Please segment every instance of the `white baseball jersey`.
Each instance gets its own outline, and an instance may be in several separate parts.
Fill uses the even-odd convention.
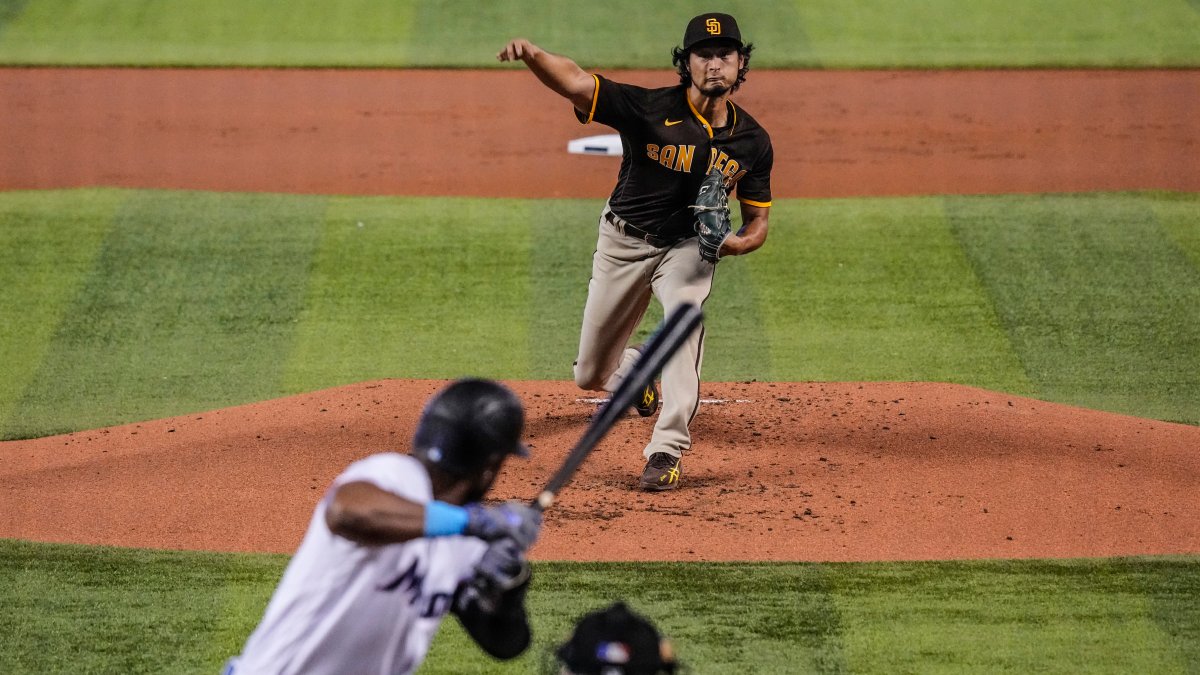
[[[421,664],[460,582],[470,578],[487,545],[479,539],[460,536],[415,539],[404,543],[373,547],[360,545],[331,533],[324,519],[331,489],[317,506],[307,532],[266,609],[263,620],[249,638],[241,656],[231,663],[233,674],[350,673],[393,675],[413,672]],[[413,457],[394,453],[372,455],[353,464],[334,480],[333,486],[363,480],[412,501],[425,504],[432,499],[431,483],[424,467]]]

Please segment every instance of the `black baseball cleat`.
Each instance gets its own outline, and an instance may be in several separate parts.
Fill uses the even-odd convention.
[[[662,491],[675,489],[679,488],[681,473],[681,459],[665,452],[656,452],[650,456],[639,482],[640,487],[645,490],[656,491]]]
[[[639,399],[635,401],[634,406],[638,413],[642,417],[650,417],[658,410],[660,403],[660,396],[658,388],[652,380],[644,389]]]

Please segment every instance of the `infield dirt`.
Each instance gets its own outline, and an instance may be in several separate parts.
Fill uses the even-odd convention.
[[[651,422],[630,413],[607,437],[549,512],[543,536],[531,554],[538,560],[907,560],[965,558],[1083,557],[1200,552],[1197,485],[1200,474],[1200,428],[1126,417],[945,384],[726,383],[703,385],[703,408],[693,427],[698,443],[684,461],[684,488],[670,493],[643,493],[635,487]],[[443,382],[388,380],[343,387],[230,409],[0,445],[0,537],[160,548],[291,552],[299,542],[315,504],[333,477],[350,462],[373,452],[405,449],[423,403]],[[597,405],[568,382],[513,382],[527,406],[532,459],[509,461],[492,497],[526,499],[534,497],[584,430]]]
[[[616,159],[567,155],[569,139],[612,131],[598,124],[580,125],[564,102],[523,71],[160,70],[152,69],[0,69],[0,189],[107,186],[332,194],[418,194],[547,198],[607,196],[615,179]],[[775,150],[773,193],[779,198],[1153,189],[1198,191],[1200,181],[1200,71],[1021,71],[841,72],[753,70],[735,99],[771,132]],[[649,86],[672,85],[676,76],[665,71],[613,73],[618,79]]]
[[[552,510],[534,558],[580,560],[867,560],[1100,556],[1200,552],[1200,429],[1035,401],[961,386],[917,383],[705,383],[694,452],[684,459],[684,489],[652,495],[634,490],[649,422],[633,416],[621,421]],[[0,190],[103,186],[345,194],[604,197],[613,185],[615,159],[566,155],[567,140],[608,129],[578,126],[567,107],[523,72],[0,69]],[[1037,192],[1146,189],[1200,191],[1200,71],[755,72],[737,99],[771,131],[776,148],[776,197]],[[291,552],[329,480],[350,461],[376,451],[404,448],[422,403],[441,382],[386,380],[205,413],[0,445],[0,537],[185,549]],[[535,494],[582,431],[595,407],[569,382],[515,382],[528,407],[532,461],[511,463],[493,496],[527,499]],[[619,76],[638,84],[669,84],[665,71]]]

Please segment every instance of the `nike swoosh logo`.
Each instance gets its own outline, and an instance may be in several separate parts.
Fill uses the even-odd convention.
[[[668,119],[664,120],[664,125],[669,127],[672,126],[676,125],[683,122],[683,120],[672,121]]]

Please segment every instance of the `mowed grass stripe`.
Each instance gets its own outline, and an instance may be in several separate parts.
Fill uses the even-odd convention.
[[[767,306],[760,284],[771,284],[774,280],[765,281],[755,276],[756,252],[747,257],[727,257],[718,263],[711,294],[704,306],[705,316],[705,350],[701,381],[771,381],[779,371],[775,364],[776,355],[768,338],[767,318],[771,308]],[[777,223],[789,217],[787,213],[776,212],[772,216]],[[767,246],[775,246],[774,234],[769,232]]]
[[[514,662],[498,663],[484,656],[451,618],[443,623],[422,673],[536,673],[579,616],[622,598],[674,640],[679,657],[693,673],[898,672],[1195,672],[1200,631],[1200,557],[1114,559],[824,564],[784,563],[536,563],[527,603],[535,643]],[[0,551],[0,599],[7,611],[0,616],[6,646],[0,650],[0,672],[215,672],[226,657],[237,653],[259,620],[287,562],[287,556],[141,550],[3,541]]]
[[[199,193],[131,192],[126,195],[84,285],[65,311],[37,372],[10,418],[8,437],[89,428],[279,397],[283,360],[304,301],[309,263],[324,203],[323,198]]]
[[[544,200],[534,203],[529,212],[531,219],[530,265],[530,302],[525,320],[530,328],[526,348],[529,355],[529,378],[563,381],[573,379],[572,365],[576,356],[584,305],[586,300],[599,219],[604,200]]]
[[[1179,2],[1155,3],[1153,11],[1145,12],[1143,6],[1114,0],[1058,0],[1053,3],[1015,3],[1004,0],[977,0],[968,9],[953,0],[925,0],[919,3],[852,2],[792,0],[807,27],[811,51],[832,67],[1022,67],[1056,65],[1070,67],[1180,65],[1194,64],[1200,53],[1195,36],[1200,27],[1200,17]],[[808,65],[799,57],[784,65],[792,67]]]
[[[0,673],[75,673],[126,672],[181,673],[217,672],[224,660],[236,653],[261,615],[286,562],[286,556],[242,556],[208,553],[185,553],[0,541],[0,592],[6,611],[0,614],[0,632],[6,636],[0,655]]]
[[[756,673],[845,672],[841,651],[842,634],[828,567],[810,564],[612,563],[538,563],[535,567],[536,590],[531,590],[531,613],[549,624],[565,626],[547,636],[553,641],[562,641],[577,617],[619,599],[628,602],[632,609],[651,618],[663,633],[674,641],[680,658],[692,673],[752,672]],[[464,645],[462,632],[454,627],[436,641],[429,662],[431,672],[444,673],[476,672],[513,673],[530,670],[481,668]],[[539,641],[548,639],[544,632],[535,636]]]
[[[1151,615],[1162,632],[1169,636],[1171,644],[1181,666],[1178,672],[1195,673],[1200,672],[1200,575],[1193,574],[1196,558],[1181,557],[1159,560],[1152,573],[1138,566],[1135,560],[1123,562],[1124,568],[1136,570],[1137,574],[1133,577],[1137,590],[1149,600]]]
[[[383,377],[450,378],[468,375],[503,378],[523,375],[529,371],[528,322],[530,294],[529,245],[529,201],[425,198],[332,198],[314,263],[308,297],[287,368],[287,389],[297,392]]]
[[[952,234],[938,198],[783,201],[778,207],[783,217],[774,217],[768,244],[749,260],[763,313],[774,366],[769,379],[840,381],[849,380],[942,381],[963,383],[1015,393],[1031,393],[1032,389],[988,299]]]
[[[845,657],[854,672],[1078,672],[1187,672],[1189,646],[1184,641],[1198,629],[1194,614],[1174,606],[1167,622],[1179,627],[1168,631],[1161,620],[1168,616],[1157,612],[1143,587],[1164,582],[1175,574],[1195,592],[1195,561],[1181,571],[1177,561],[1138,559],[1004,562],[1000,561],[875,564],[841,568],[835,591],[843,624]],[[894,625],[894,633],[880,633],[879,626]]]
[[[523,34],[550,50],[568,54],[587,67],[670,68],[670,48],[679,44],[687,19],[714,8],[705,2],[647,3],[636,0],[611,0],[605,3],[537,3],[509,0],[481,3],[464,0],[378,2],[374,0],[251,2],[232,0],[47,0],[25,3],[8,0],[8,6],[25,7],[14,15],[0,42],[0,62],[14,64],[55,64],[456,67],[497,67],[494,55],[509,38]],[[855,68],[1076,66],[1080,67],[1193,66],[1200,62],[1200,13],[1194,11],[1197,0],[1135,3],[1124,0],[1010,0],[984,0],[966,5],[948,0],[928,0],[919,4],[865,0],[794,0],[790,2],[728,0],[719,8],[737,16],[744,37],[755,43],[754,68]]]
[[[1172,242],[1182,250],[1189,258],[1193,267],[1200,269],[1200,195],[1192,194],[1160,194],[1150,203],[1155,216]]]
[[[604,3],[543,3],[532,13],[526,0],[498,0],[466,6],[461,2],[419,3],[416,24],[423,27],[407,54],[409,66],[491,67],[496,64],[488,60],[511,38],[523,35],[549,50],[569,55],[585,67],[672,69],[671,49],[680,44],[688,19],[714,8],[696,0],[680,3],[648,5],[634,0],[616,0]],[[806,66],[818,65],[807,46],[804,26],[795,7],[783,2],[764,3],[759,0],[726,0],[718,11],[734,14],[744,37],[757,45],[756,62],[773,67],[802,59]],[[480,49],[446,49],[451,45],[461,45],[464,35],[474,36],[472,44],[480,45]]]
[[[0,351],[13,356],[1,391],[9,403],[4,436],[37,435],[179,414],[382,377],[453,377],[469,373],[508,379],[570,379],[594,245],[598,201],[362,198],[162,192],[64,191],[0,194],[4,236],[13,239],[10,292],[1,299],[8,318]],[[1107,406],[1112,389],[1120,389],[1119,412],[1187,421],[1200,406],[1197,366],[1196,198],[1148,194],[1115,196],[782,200],[775,205],[768,245],[751,256],[722,261],[708,309],[705,381],[768,380],[817,381],[889,380],[948,381],[1083,405]],[[1078,340],[1110,340],[1109,362],[1096,361],[1096,349],[1076,349]],[[1094,241],[1081,252],[1047,253],[1065,240]],[[662,316],[655,302],[635,339],[644,338]],[[1097,327],[1117,313],[1126,335]],[[1030,358],[1046,363],[1035,381],[1024,375]],[[1050,289],[1038,285],[1026,266],[1055,281]],[[1033,224],[1040,219],[1059,223],[1054,233]],[[108,214],[128,196],[113,225]],[[29,219],[59,223],[58,229],[32,224]],[[1071,302],[1046,301],[1057,292]],[[1041,232],[1035,242],[1021,228]]]
[[[18,17],[24,10],[29,0],[0,0],[0,38],[2,38],[8,24]]]
[[[0,398],[0,432],[11,426],[11,415],[25,389],[35,377],[57,327],[92,268],[96,255],[112,224],[112,219],[122,196],[116,191],[86,191],[8,193],[0,202],[0,292]]]
[[[1147,198],[1127,195],[1080,195],[1072,196],[957,198],[946,200],[955,233],[995,303],[1003,325],[1043,398],[1095,408],[1197,424],[1200,418],[1200,273],[1191,258],[1168,236]],[[1190,228],[1200,222],[1192,215]]]
[[[28,4],[22,13],[11,22],[0,46],[0,58],[9,63],[147,65],[210,65],[215,66],[270,65],[298,66],[403,65],[406,46],[421,39],[411,35],[412,17],[417,2],[378,2],[374,0],[345,0],[335,3],[312,0],[295,0],[286,4],[224,0],[175,0],[169,4],[145,0],[56,0]]]

